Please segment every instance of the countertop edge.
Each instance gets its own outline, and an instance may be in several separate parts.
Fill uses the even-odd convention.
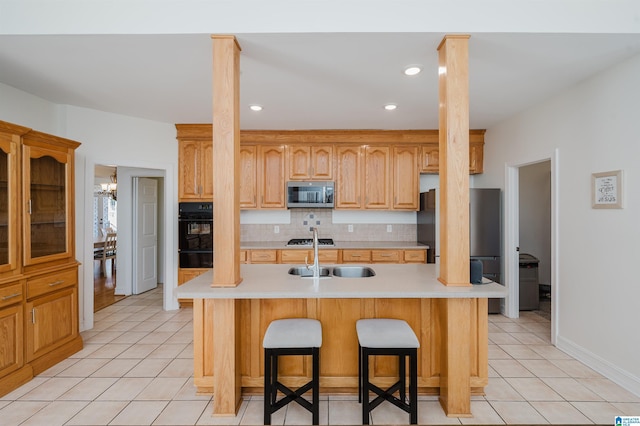
[[[333,278],[316,280],[289,275],[287,271],[292,265],[283,264],[273,265],[255,265],[241,265],[241,276],[243,280],[237,287],[222,287],[212,288],[213,272],[209,271],[185,283],[177,288],[177,297],[191,299],[260,299],[335,298],[505,298],[508,290],[503,285],[492,282],[486,284],[456,287],[446,286],[437,280],[437,264],[366,264],[376,271],[376,276],[369,278]]]

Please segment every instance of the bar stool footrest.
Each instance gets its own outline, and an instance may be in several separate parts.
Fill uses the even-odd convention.
[[[285,395],[278,401],[271,405],[273,413],[291,402],[295,402],[297,403],[310,412],[313,412],[313,405],[302,396],[307,392],[312,389],[313,381],[310,381],[298,389],[293,390],[284,385],[280,382],[275,383],[276,388]]]

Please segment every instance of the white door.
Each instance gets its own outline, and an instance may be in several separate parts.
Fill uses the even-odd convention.
[[[138,294],[148,291],[157,287],[157,215],[157,180],[148,178],[134,178],[134,218],[135,233],[134,238],[133,293]]]

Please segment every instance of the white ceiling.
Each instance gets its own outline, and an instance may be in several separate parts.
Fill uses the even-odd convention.
[[[236,35],[241,48],[241,129],[437,129],[438,112],[437,49],[443,33],[253,33]],[[0,35],[0,82],[57,104],[67,104],[167,123],[211,123],[212,44],[209,33],[183,35]],[[470,90],[470,127],[488,128],[603,69],[640,53],[640,34],[471,33],[469,44]],[[408,78],[401,72],[410,63],[424,66],[423,73]],[[260,113],[249,111],[248,106],[255,103],[265,107]],[[390,112],[383,110],[384,103],[397,103],[397,110]]]

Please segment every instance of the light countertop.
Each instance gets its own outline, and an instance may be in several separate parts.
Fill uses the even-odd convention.
[[[507,294],[506,287],[493,282],[465,287],[447,287],[437,280],[437,264],[366,264],[376,272],[375,277],[359,278],[345,278],[333,277],[316,280],[287,274],[290,267],[300,265],[276,264],[243,264],[240,269],[243,280],[238,286],[225,288],[211,288],[213,272],[209,271],[185,283],[177,288],[177,298],[187,298],[256,299],[292,298],[504,298]],[[326,267],[355,265],[322,265]]]
[[[338,241],[334,240],[334,246],[319,246],[319,250],[328,249],[429,249],[428,245],[423,244],[412,241]],[[241,241],[240,246],[241,249],[311,249],[311,246],[287,246],[287,241]]]

